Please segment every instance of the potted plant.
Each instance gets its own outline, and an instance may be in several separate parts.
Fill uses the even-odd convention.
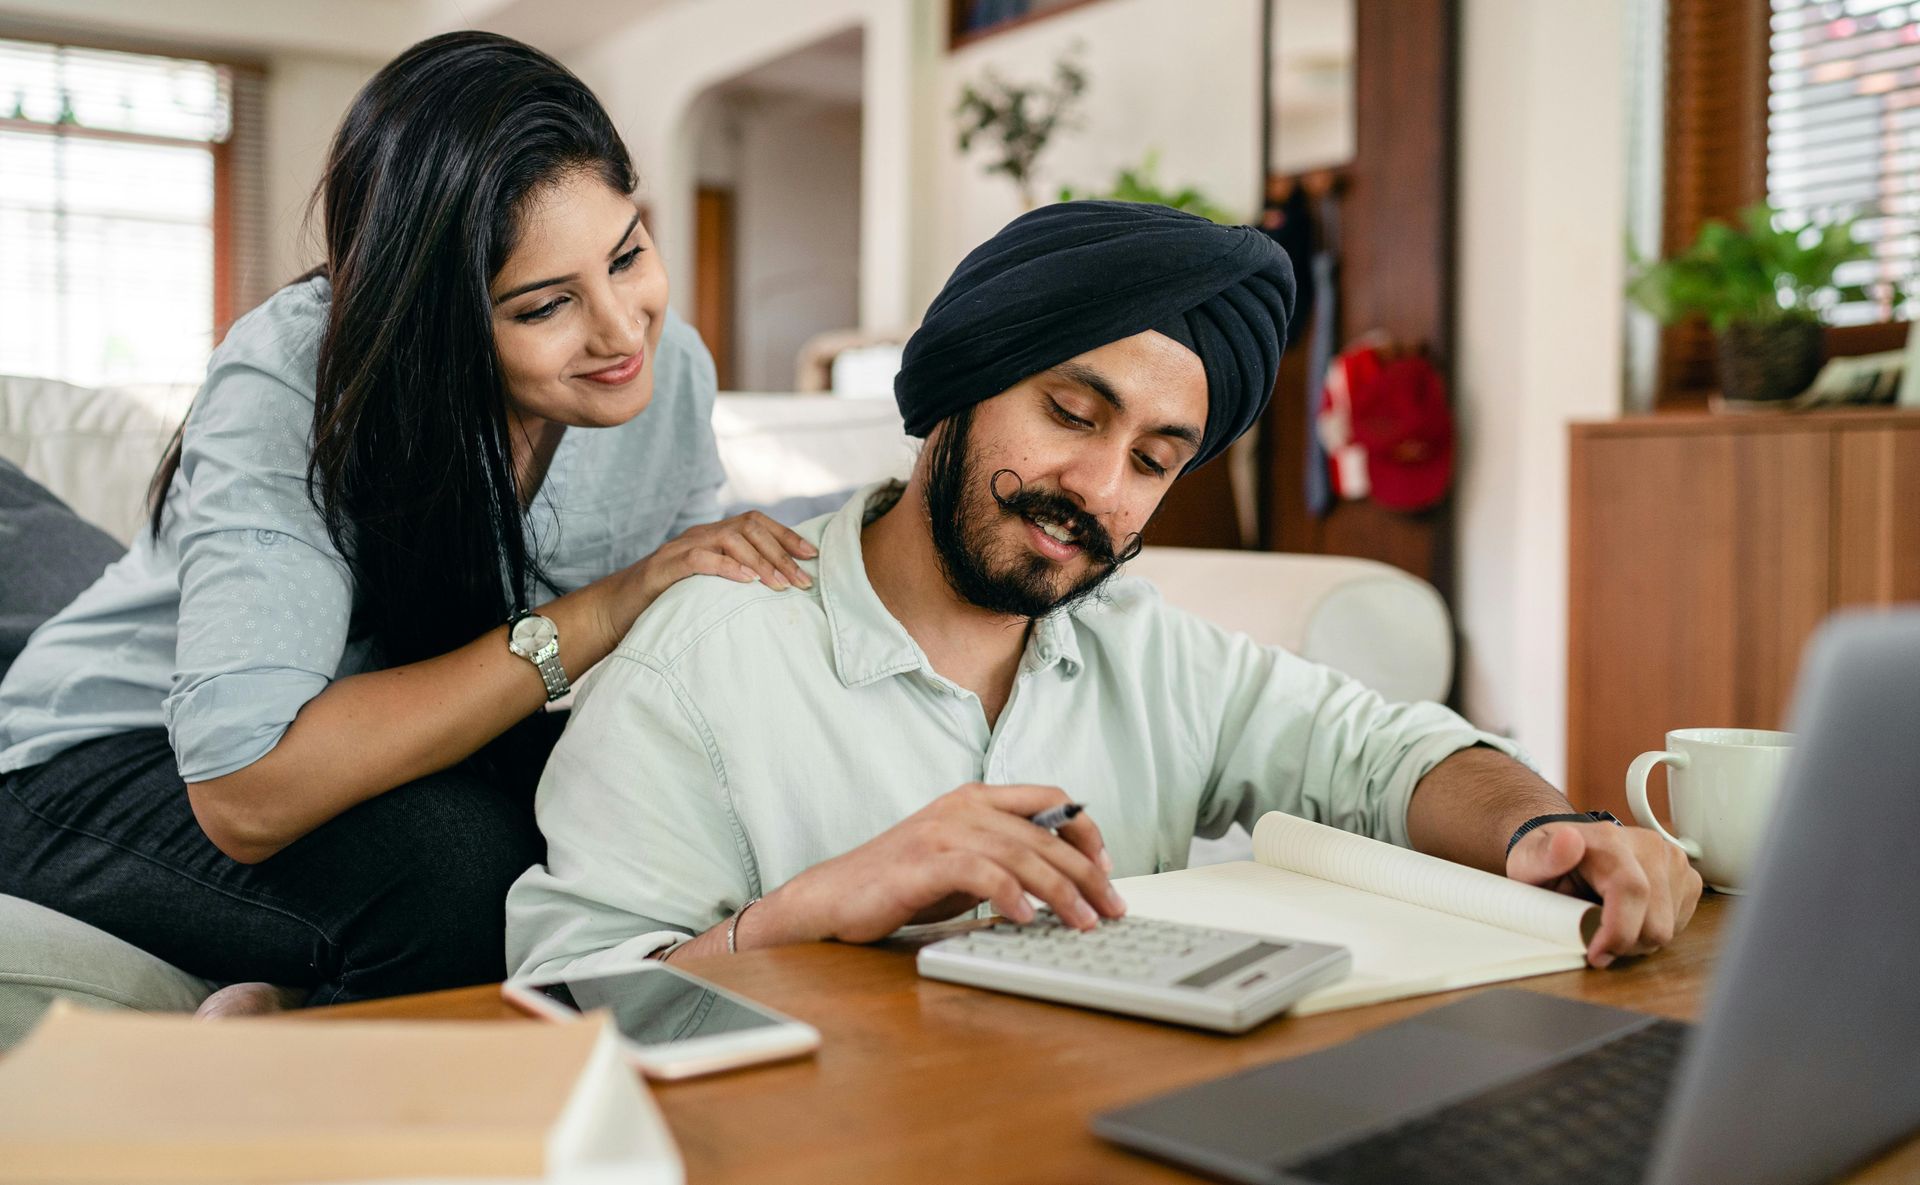
[[[1063,187],[1059,195],[1062,201],[1096,198],[1159,204],[1201,216],[1217,223],[1232,225],[1243,223],[1244,219],[1218,204],[1196,187],[1188,186],[1172,190],[1163,188],[1158,176],[1159,152],[1151,149],[1139,166],[1120,169],[1111,188],[1105,192],[1092,192]]]
[[[1824,360],[1823,319],[1841,302],[1868,298],[1864,288],[1834,284],[1834,273],[1842,265],[1869,257],[1869,248],[1855,240],[1852,219],[1821,225],[1788,226],[1776,210],[1761,203],[1742,212],[1737,225],[1709,219],[1690,248],[1670,259],[1649,264],[1635,259],[1636,271],[1626,290],[1629,298],[1667,325],[1693,314],[1705,315],[1716,334],[1722,393],[1729,400],[1762,401],[1790,399],[1807,389]]]
[[[986,165],[986,172],[1006,174],[1018,188],[1024,205],[1031,210],[1036,204],[1035,180],[1036,162],[1057,132],[1078,125],[1078,108],[1087,84],[1087,75],[1077,59],[1079,45],[1055,61],[1053,80],[1045,83],[1008,82],[989,69],[979,81],[964,84],[955,113],[960,124],[957,141],[961,153],[967,153],[978,139],[989,137],[998,142],[996,158]]]

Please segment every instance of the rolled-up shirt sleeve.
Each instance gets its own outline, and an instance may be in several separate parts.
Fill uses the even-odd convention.
[[[328,685],[341,664],[352,610],[352,580],[307,492],[306,471],[312,424],[312,398],[246,359],[217,355],[182,436],[180,495],[169,500],[166,530],[179,555],[180,613],[173,679],[162,710],[182,779],[192,784],[245,768],[272,750],[302,707]]]
[[[547,861],[526,871],[509,890],[506,905],[507,965],[516,978],[537,978],[627,965],[700,934],[759,893],[758,879],[748,839],[727,802],[722,755],[683,687],[650,658],[621,648],[600,664],[581,690],[572,718],[546,764],[536,798],[536,818],[547,843]]]
[[[1393,703],[1352,678],[1287,652],[1195,622],[1184,642],[1205,658],[1195,668],[1216,673],[1217,719],[1213,766],[1199,812],[1197,833],[1216,837],[1236,820],[1250,830],[1262,814],[1275,810],[1408,847],[1407,809],[1419,780],[1451,754],[1478,745],[1488,745],[1520,760],[1526,760],[1510,741],[1477,729],[1451,710],[1433,702]]]

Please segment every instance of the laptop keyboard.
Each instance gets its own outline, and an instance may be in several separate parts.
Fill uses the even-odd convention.
[[[1281,1166],[1295,1179],[1330,1185],[1535,1185],[1633,1185],[1644,1174],[1657,1124],[1690,1026],[1674,1021],[1658,1021],[1578,1056],[1307,1161]]]

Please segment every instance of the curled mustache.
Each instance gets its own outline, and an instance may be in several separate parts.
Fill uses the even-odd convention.
[[[1096,518],[1084,513],[1069,499],[1058,492],[1028,489],[1018,472],[1004,468],[994,472],[989,481],[989,493],[1004,511],[1031,519],[1046,518],[1061,524],[1074,531],[1080,544],[1091,558],[1109,567],[1120,566],[1138,555],[1143,545],[1142,533],[1132,532],[1124,549],[1116,553],[1111,536]],[[1011,494],[1001,494],[1002,476],[1011,476],[1017,485]]]

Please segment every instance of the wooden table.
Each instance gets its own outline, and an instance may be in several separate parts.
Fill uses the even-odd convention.
[[[1268,1024],[1246,1036],[1224,1037],[1053,1005],[918,978],[909,946],[851,947],[823,944],[688,960],[686,969],[816,1025],[824,1039],[816,1058],[655,1087],[655,1094],[681,1147],[692,1185],[714,1182],[1179,1182],[1195,1178],[1104,1144],[1088,1132],[1094,1113],[1221,1074],[1316,1050],[1467,994],[1459,991]],[[1522,981],[1527,989],[1696,1020],[1730,907],[1711,894],[1686,932],[1667,951],[1608,971],[1568,972]],[[533,1024],[500,1000],[496,987],[479,987],[301,1012],[301,1017],[494,1019]],[[1874,1184],[1920,1180],[1920,1139],[1915,1139],[1849,1180]]]

